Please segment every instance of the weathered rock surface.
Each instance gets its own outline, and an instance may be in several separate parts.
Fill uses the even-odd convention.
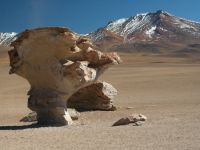
[[[131,116],[125,117],[120,119],[111,126],[115,126],[126,125],[132,123],[137,126],[139,126],[143,124],[141,123],[147,120],[147,117],[141,114],[132,114]]]
[[[90,85],[97,81],[98,77],[108,68],[113,65],[120,63],[120,57],[115,53],[109,53],[105,54],[93,48],[95,47],[87,38],[78,36],[78,35],[66,28],[54,27],[48,27],[46,28],[39,28],[25,31],[18,35],[17,39],[11,43],[13,49],[9,51],[11,69],[10,70],[10,74],[15,73],[27,79],[31,86],[31,87],[28,93],[29,97],[28,102],[28,107],[37,113],[37,122],[43,124],[51,124],[68,125],[72,123],[71,118],[67,110],[67,100],[80,89]]]
[[[74,108],[81,111],[88,110],[114,110],[116,109],[114,105],[113,104],[113,99],[116,94],[117,96],[117,91],[113,86],[108,83],[104,82],[97,82],[81,89],[70,97],[67,103],[67,106],[71,108]]]

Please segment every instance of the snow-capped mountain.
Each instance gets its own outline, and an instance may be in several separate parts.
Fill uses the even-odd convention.
[[[124,37],[125,41],[130,41],[133,37],[134,39],[133,33],[138,33],[143,34],[144,38],[144,40],[152,40],[150,39],[154,37],[152,36],[159,36],[166,35],[165,32],[174,32],[174,29],[178,30],[182,30],[180,32],[187,32],[188,34],[192,34],[197,36],[198,38],[200,35],[200,24],[180,18],[179,18],[168,13],[163,11],[158,11],[155,13],[147,13],[139,14],[133,17],[122,19],[117,20],[110,23],[105,27],[105,29]],[[174,34],[177,32],[177,30]],[[142,31],[143,33],[140,32]]]
[[[0,45],[7,46],[14,40],[17,33],[13,32],[9,32],[11,33],[0,33]]]
[[[132,17],[119,19],[108,23],[104,28],[100,28],[96,31],[89,34],[88,36],[100,47],[105,50],[110,50],[131,51],[151,51],[158,52],[165,49],[172,50],[184,50],[189,47],[193,49],[199,44],[200,46],[200,23],[199,23],[181,18],[175,16],[167,12],[159,10],[159,11],[152,13],[146,13],[138,14]]]
[[[93,32],[86,35],[102,50],[107,51],[135,52],[143,52],[147,53],[151,52],[156,53],[168,53],[177,55],[190,54],[200,55],[200,23],[181,18],[173,15],[167,12],[159,10],[160,11],[154,12],[137,14],[128,18],[124,18],[109,22],[105,27],[100,28]],[[16,38],[17,33],[11,32],[13,33],[0,33],[0,45],[7,46]]]

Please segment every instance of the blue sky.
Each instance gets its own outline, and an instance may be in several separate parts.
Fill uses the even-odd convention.
[[[18,32],[22,31],[28,28],[32,28],[46,26],[63,26],[68,27],[74,31],[80,33],[87,33],[95,30],[99,27],[105,26],[108,22],[120,18],[132,16],[138,13],[147,12],[153,12],[161,9],[169,12],[177,16],[200,22],[200,0],[0,0],[0,20],[1,18],[0,27],[0,32],[12,32],[10,31]]]

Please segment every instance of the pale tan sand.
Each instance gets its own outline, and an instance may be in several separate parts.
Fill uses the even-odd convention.
[[[8,75],[8,65],[5,60],[0,65],[0,150],[80,150],[105,150],[171,150],[200,150],[200,64],[194,64],[190,61],[186,61],[183,59],[170,58],[165,60],[162,58],[157,59],[150,57],[143,59],[139,57],[123,55],[124,60],[124,64],[115,67],[107,71],[101,78],[113,84],[118,89],[119,93],[115,100],[118,110],[113,112],[108,112],[98,111],[81,113],[81,118],[73,126],[67,127],[50,127],[32,128],[27,124],[18,122],[22,117],[28,114],[27,101],[26,93],[30,87],[25,80],[15,75]],[[134,126],[130,125],[115,127],[110,126],[119,119],[133,113],[142,113],[149,118],[143,126]],[[128,110],[127,107],[133,107]],[[161,63],[160,60],[165,61]]]

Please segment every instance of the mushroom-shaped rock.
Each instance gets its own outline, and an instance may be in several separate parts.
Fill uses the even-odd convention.
[[[28,107],[37,113],[37,122],[43,124],[50,124],[67,125],[72,123],[71,117],[67,111],[67,100],[76,92],[80,89],[93,83],[98,79],[99,75],[103,73],[108,67],[114,64],[118,64],[120,60],[119,56],[115,53],[110,53],[106,54],[94,49],[95,46],[87,38],[78,36],[78,35],[66,28],[54,27],[49,27],[45,28],[39,28],[25,31],[19,34],[16,40],[10,44],[14,48],[9,51],[11,69],[10,70],[10,74],[15,73],[27,79],[31,87],[28,93],[29,97],[28,102]]]

